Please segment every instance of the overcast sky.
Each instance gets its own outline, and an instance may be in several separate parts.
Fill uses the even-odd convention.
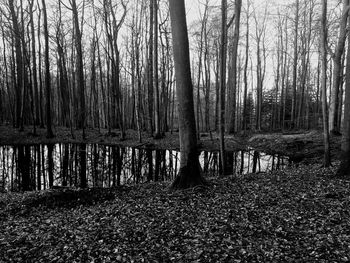
[[[267,48],[273,49],[275,44],[276,34],[276,23],[274,22],[278,9],[283,14],[290,16],[292,18],[294,17],[294,13],[290,13],[290,9],[286,14],[285,7],[290,5],[296,2],[296,0],[251,0],[251,5],[255,8],[258,18],[259,14],[263,15],[266,5],[268,14],[267,23]],[[205,3],[206,0],[185,0],[186,5],[187,21],[188,26],[191,31],[191,25],[194,21],[198,21],[204,9],[204,5],[200,3]],[[267,59],[268,61],[267,73],[265,81],[268,86],[272,85],[274,77],[273,74],[274,67],[271,66],[277,63],[275,60],[274,54],[269,54]],[[332,9],[342,1],[340,0],[328,0],[328,12],[332,12]],[[221,0],[209,0],[209,4],[213,6],[218,6],[218,13],[220,10]],[[247,0],[242,0],[242,11],[243,13],[247,4]],[[251,48],[251,52],[254,52],[254,41],[250,42]],[[231,5],[234,3],[234,0],[228,0],[228,4]],[[321,4],[321,1],[316,1],[316,3]],[[253,24],[251,21],[251,27]],[[244,30],[242,28],[242,33]]]

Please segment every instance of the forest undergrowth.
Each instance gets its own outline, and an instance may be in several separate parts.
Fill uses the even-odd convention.
[[[130,187],[126,186],[109,189],[76,189],[50,190],[41,192],[0,194],[0,262],[272,262],[350,262],[350,180],[332,178],[336,167],[325,169],[314,166],[300,166],[265,174],[246,175],[241,177],[211,178],[209,187],[198,187],[193,189],[180,191],[170,191],[167,183],[152,183]]]

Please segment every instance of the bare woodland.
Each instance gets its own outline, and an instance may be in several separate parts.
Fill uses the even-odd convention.
[[[191,9],[198,17],[185,20],[186,9],[184,5],[180,18],[179,9],[181,4],[176,1],[154,0],[149,1],[73,0],[64,1],[2,0],[0,4],[0,73],[0,123],[10,125],[19,130],[30,129],[35,135],[37,127],[47,128],[47,137],[54,137],[54,127],[64,126],[70,128],[73,137],[75,130],[98,129],[107,129],[109,133],[118,132],[122,141],[130,129],[137,130],[140,143],[145,131],[156,139],[164,137],[167,132],[180,130],[180,140],[193,157],[200,134],[216,132],[220,135],[221,163],[221,173],[225,174],[226,159],[225,152],[225,134],[241,135],[259,132],[291,131],[317,129],[323,129],[325,149],[324,166],[331,165],[329,150],[329,135],[343,135],[342,149],[343,155],[339,174],[349,174],[350,139],[349,108],[349,59],[349,42],[348,33],[350,4],[348,0],[312,1],[300,0],[288,1],[281,6],[270,3],[259,4],[255,1],[213,1],[205,0],[193,3]]]
[[[350,32],[350,0],[39,0],[0,0],[0,262],[350,262]]]

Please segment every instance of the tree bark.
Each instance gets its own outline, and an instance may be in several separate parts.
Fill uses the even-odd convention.
[[[32,71],[33,79],[34,97],[35,119],[34,121],[36,126],[39,124],[40,115],[39,110],[39,97],[38,86],[37,71],[36,52],[36,47],[34,21],[33,10],[34,0],[30,3],[30,8],[31,8],[30,12],[31,22],[31,27],[32,47],[32,57],[33,73]]]
[[[327,108],[327,95],[326,91],[327,79],[327,36],[327,0],[322,0],[322,5],[321,26],[321,30],[320,34],[321,38],[320,40],[321,48],[322,70],[322,78],[321,82],[322,88],[322,106],[323,120],[324,142],[324,167],[328,167],[331,165],[330,152],[329,132]]]
[[[245,80],[244,81],[243,110],[242,123],[242,127],[243,131],[246,131],[248,127],[247,126],[248,113],[247,109],[248,89],[248,73],[249,53],[249,15],[250,3],[248,0],[248,5],[246,15],[246,35],[245,54],[244,74],[243,79]]]
[[[331,92],[331,96],[329,110],[329,128],[331,133],[336,134],[340,134],[340,126],[339,119],[338,115],[341,115],[341,111],[339,111],[339,107],[340,101],[339,94],[340,86],[342,82],[343,70],[342,59],[344,51],[347,34],[346,26],[347,24],[349,9],[349,0],[343,0],[343,10],[341,19],[340,23],[339,36],[337,45],[333,59],[333,84]]]
[[[86,116],[85,109],[85,85],[84,68],[83,59],[82,38],[81,29],[80,29],[78,12],[76,2],[76,0],[72,0],[71,3],[75,33],[75,45],[77,58],[76,59],[77,81],[79,97],[79,111],[78,128],[83,130],[83,137],[85,140],[85,114]]]
[[[343,128],[342,132],[341,153],[341,162],[339,167],[337,171],[337,176],[345,176],[350,177],[350,43],[348,42],[347,52],[346,65],[346,79],[345,86],[344,115]],[[350,27],[350,20],[349,18],[348,23]]]
[[[296,107],[296,102],[297,96],[296,98],[297,82],[297,75],[298,55],[298,37],[299,17],[299,0],[296,0],[295,22],[294,43],[293,67],[293,75],[292,94],[292,101],[291,120],[291,127],[293,128],[295,127]]]
[[[172,184],[172,188],[175,189],[191,188],[197,185],[202,185],[206,183],[202,176],[198,157],[198,153],[196,132],[193,97],[193,89],[191,77],[189,52],[189,48],[187,28],[185,8],[184,0],[169,0],[173,43],[173,52],[175,68],[175,74],[177,89],[177,95],[179,103],[179,128],[180,150],[180,171],[176,178]]]
[[[148,57],[148,88],[147,92],[148,98],[147,97],[148,107],[148,126],[150,135],[153,136],[154,129],[154,125],[153,121],[154,121],[153,115],[154,107],[154,99],[153,78],[153,60],[154,56],[153,54],[154,50],[153,43],[153,37],[154,39],[153,33],[154,13],[153,8],[154,8],[153,4],[153,0],[151,0],[150,3],[149,10],[150,8],[149,29],[149,36]]]
[[[52,129],[51,108],[51,82],[50,71],[49,50],[49,36],[47,20],[47,16],[45,0],[42,0],[43,19],[44,27],[45,49],[45,79],[46,101],[46,111],[47,133],[47,138],[51,138],[55,136],[54,135]]]
[[[19,128],[21,124],[21,106],[23,87],[23,74],[22,70],[23,62],[22,53],[21,38],[18,17],[18,15],[15,9],[14,2],[14,0],[8,0],[9,7],[11,14],[13,34],[14,44],[15,50],[16,70],[15,87],[15,91],[16,97],[15,95],[16,108],[15,112],[16,116],[15,127]]]
[[[153,19],[154,17],[153,26],[153,79],[154,98],[155,114],[155,131],[154,138],[159,140],[162,136],[161,126],[160,105],[159,85],[158,74],[158,5],[157,0],[152,0],[153,8]]]
[[[224,135],[225,135],[225,108],[226,98],[225,100],[226,94],[226,69],[227,47],[227,0],[222,0],[221,5],[221,32],[220,55],[220,70],[219,68],[220,74],[220,99],[219,130],[220,151],[221,169],[221,174],[224,175],[226,174],[226,159]]]
[[[231,59],[232,65],[231,63],[232,70],[231,75],[232,73],[232,87],[230,87],[232,95],[231,101],[232,105],[230,110],[230,114],[229,123],[228,133],[232,134],[235,133],[236,129],[235,125],[236,123],[236,103],[237,81],[237,58],[238,48],[240,33],[240,18],[241,12],[242,0],[236,0],[235,3],[235,26],[231,54]]]

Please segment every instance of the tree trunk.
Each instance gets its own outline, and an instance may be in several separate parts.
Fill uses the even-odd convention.
[[[21,123],[21,101],[23,89],[23,74],[22,69],[23,63],[22,50],[21,41],[21,37],[18,18],[17,15],[14,4],[14,0],[8,0],[10,12],[11,12],[12,26],[13,31],[12,32],[14,41],[15,53],[16,67],[15,90],[15,94],[16,108],[15,112],[16,116],[15,127],[19,128]]]
[[[39,124],[40,115],[39,110],[39,97],[38,86],[37,71],[36,52],[36,47],[34,21],[34,17],[33,15],[34,11],[32,10],[34,2],[33,0],[31,3],[31,10],[30,14],[31,18],[31,27],[32,47],[32,53],[33,77],[34,98],[35,118],[35,125]]]
[[[79,111],[78,128],[83,130],[83,137],[85,140],[85,114],[86,116],[85,109],[85,85],[84,68],[83,59],[82,38],[81,31],[79,23],[78,11],[77,9],[76,0],[72,0],[71,3],[75,33],[75,37],[76,59],[77,80],[79,99]]]
[[[41,45],[41,39],[40,41],[41,33],[41,29],[40,31],[41,25],[41,9],[39,9],[38,22],[38,36],[37,34],[38,40],[38,59],[39,87],[39,102],[40,122],[40,128],[44,128],[44,119],[43,100],[43,89],[42,64]]]
[[[327,26],[327,0],[322,0],[322,5],[321,26],[321,30],[320,34],[321,38],[320,43],[321,41],[321,48],[322,70],[322,78],[321,82],[322,88],[322,106],[323,120],[324,142],[324,167],[328,167],[331,165],[330,152],[329,131],[328,126],[327,103],[327,95],[326,91],[327,79]]]
[[[222,17],[221,26],[221,32],[220,55],[220,95],[220,100],[219,129],[220,150],[221,170],[221,174],[226,176],[226,158],[224,137],[225,133],[225,107],[226,99],[225,101],[226,91],[226,69],[227,47],[227,0],[222,0],[221,5],[221,13]]]
[[[255,127],[259,132],[262,128],[262,116],[263,94],[263,87],[266,70],[266,50],[264,40],[265,42],[266,28],[266,21],[267,9],[265,9],[264,19],[263,22],[259,21],[258,20],[256,13],[254,13],[255,27],[256,51],[257,58],[256,67],[256,73],[257,79],[256,88],[257,92],[256,105],[256,120]]]
[[[230,87],[232,96],[231,101],[232,105],[230,111],[228,133],[232,134],[235,133],[236,129],[235,125],[236,121],[236,102],[237,80],[237,58],[238,48],[240,33],[240,18],[241,12],[242,0],[236,0],[235,3],[235,27],[232,46],[231,55],[231,59],[232,65],[231,63],[232,70],[231,75],[232,73],[232,87]]]
[[[197,81],[196,104],[196,122],[197,138],[199,141],[200,137],[200,92],[200,88],[202,69],[202,62],[203,48],[204,28],[205,19],[207,11],[207,8],[205,7],[204,13],[201,24],[201,30],[199,44],[198,64],[198,72]]]
[[[247,29],[246,35],[245,54],[244,74],[244,85],[243,110],[242,127],[243,131],[246,131],[248,127],[247,126],[248,113],[247,109],[248,89],[248,73],[249,53],[249,16],[250,2],[248,1],[247,13],[246,18],[246,31]]]
[[[155,109],[155,131],[154,138],[159,140],[162,136],[161,126],[160,105],[159,85],[158,74],[158,4],[158,0],[152,0],[153,8],[153,19],[154,17],[153,26],[154,30],[153,35],[153,82]]]
[[[154,53],[153,40],[154,36],[153,35],[154,12],[153,10],[154,6],[153,4],[153,0],[150,1],[150,7],[149,36],[148,57],[148,99],[147,97],[148,105],[148,122],[149,122],[148,126],[150,135],[153,136],[154,128],[153,120],[154,120],[153,116],[154,106],[154,99],[153,78],[153,57],[154,59],[153,51]]]
[[[180,170],[178,175],[172,185],[172,189],[180,189],[193,187],[197,185],[202,185],[206,183],[202,176],[198,156],[196,130],[195,121],[193,95],[193,89],[191,77],[189,51],[186,17],[184,0],[169,0],[171,22],[173,41],[173,46],[175,69],[175,74],[177,89],[177,95],[179,103],[179,128],[180,152],[181,156],[180,161]]]
[[[341,20],[340,22],[339,37],[337,45],[333,59],[334,64],[333,69],[333,85],[331,93],[331,97],[329,111],[329,127],[330,131],[334,134],[340,134],[340,126],[339,119],[338,115],[341,115],[341,111],[339,111],[339,102],[340,104],[339,94],[340,84],[342,83],[343,71],[342,58],[344,51],[347,34],[346,26],[347,24],[349,9],[349,0],[343,0],[343,10]]]
[[[51,138],[55,136],[54,135],[52,129],[51,108],[51,82],[50,71],[49,50],[49,34],[48,29],[47,16],[45,0],[42,0],[42,4],[44,29],[45,47],[45,79],[46,101],[46,111],[47,133],[47,138]]]
[[[346,63],[346,75],[345,90],[345,94],[344,107],[345,105],[344,113],[344,117],[342,134],[341,151],[341,162],[339,167],[337,171],[337,176],[345,176],[350,177],[350,44],[348,40],[347,56]],[[350,25],[350,18],[347,24]]]
[[[293,75],[292,94],[292,101],[291,120],[291,127],[293,128],[295,127],[296,107],[296,101],[297,79],[297,75],[298,55],[298,37],[299,17],[299,0],[296,0],[295,22],[294,50],[293,63]]]

